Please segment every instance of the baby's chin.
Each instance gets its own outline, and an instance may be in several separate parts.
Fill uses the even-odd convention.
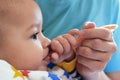
[[[48,55],[41,61],[41,65],[40,63],[38,70],[45,71],[49,70],[48,69],[48,64],[51,62],[50,55]]]
[[[39,66],[38,70],[43,71],[47,71],[48,68],[46,67],[48,66],[42,65],[40,66]]]

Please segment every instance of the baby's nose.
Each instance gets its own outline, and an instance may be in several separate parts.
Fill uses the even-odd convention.
[[[51,42],[51,40],[47,38],[44,38],[44,44],[43,42],[44,45],[43,46],[44,48],[49,46]]]

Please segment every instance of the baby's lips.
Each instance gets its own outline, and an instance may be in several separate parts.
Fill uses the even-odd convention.
[[[48,65],[50,62],[50,56],[48,55],[43,59]]]

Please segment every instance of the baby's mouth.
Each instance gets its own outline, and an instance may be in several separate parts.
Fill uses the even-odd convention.
[[[46,64],[48,64],[52,61],[51,54],[53,51],[50,46],[48,52],[48,53],[44,59],[42,60],[44,60]]]
[[[49,64],[51,60],[50,57],[50,55],[48,55],[43,59],[46,64]]]

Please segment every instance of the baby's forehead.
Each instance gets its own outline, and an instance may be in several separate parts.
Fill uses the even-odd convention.
[[[27,0],[0,0],[0,9],[6,9],[4,10],[8,9],[20,7],[20,4],[22,6],[26,4],[27,2],[29,5],[29,1]],[[30,1],[31,1],[32,0],[30,0]]]
[[[1,13],[5,12],[3,13],[7,12],[6,13],[10,12],[15,11],[17,10],[18,12],[23,10],[30,9],[31,7],[31,9],[35,7],[35,4],[33,0],[0,0],[0,13]]]
[[[37,8],[35,2],[32,0],[0,0],[0,20],[1,24],[3,22],[11,23],[15,23],[16,21],[17,25],[19,23],[20,25],[23,21],[24,24],[25,21],[33,19],[32,17],[34,17],[34,10]]]

